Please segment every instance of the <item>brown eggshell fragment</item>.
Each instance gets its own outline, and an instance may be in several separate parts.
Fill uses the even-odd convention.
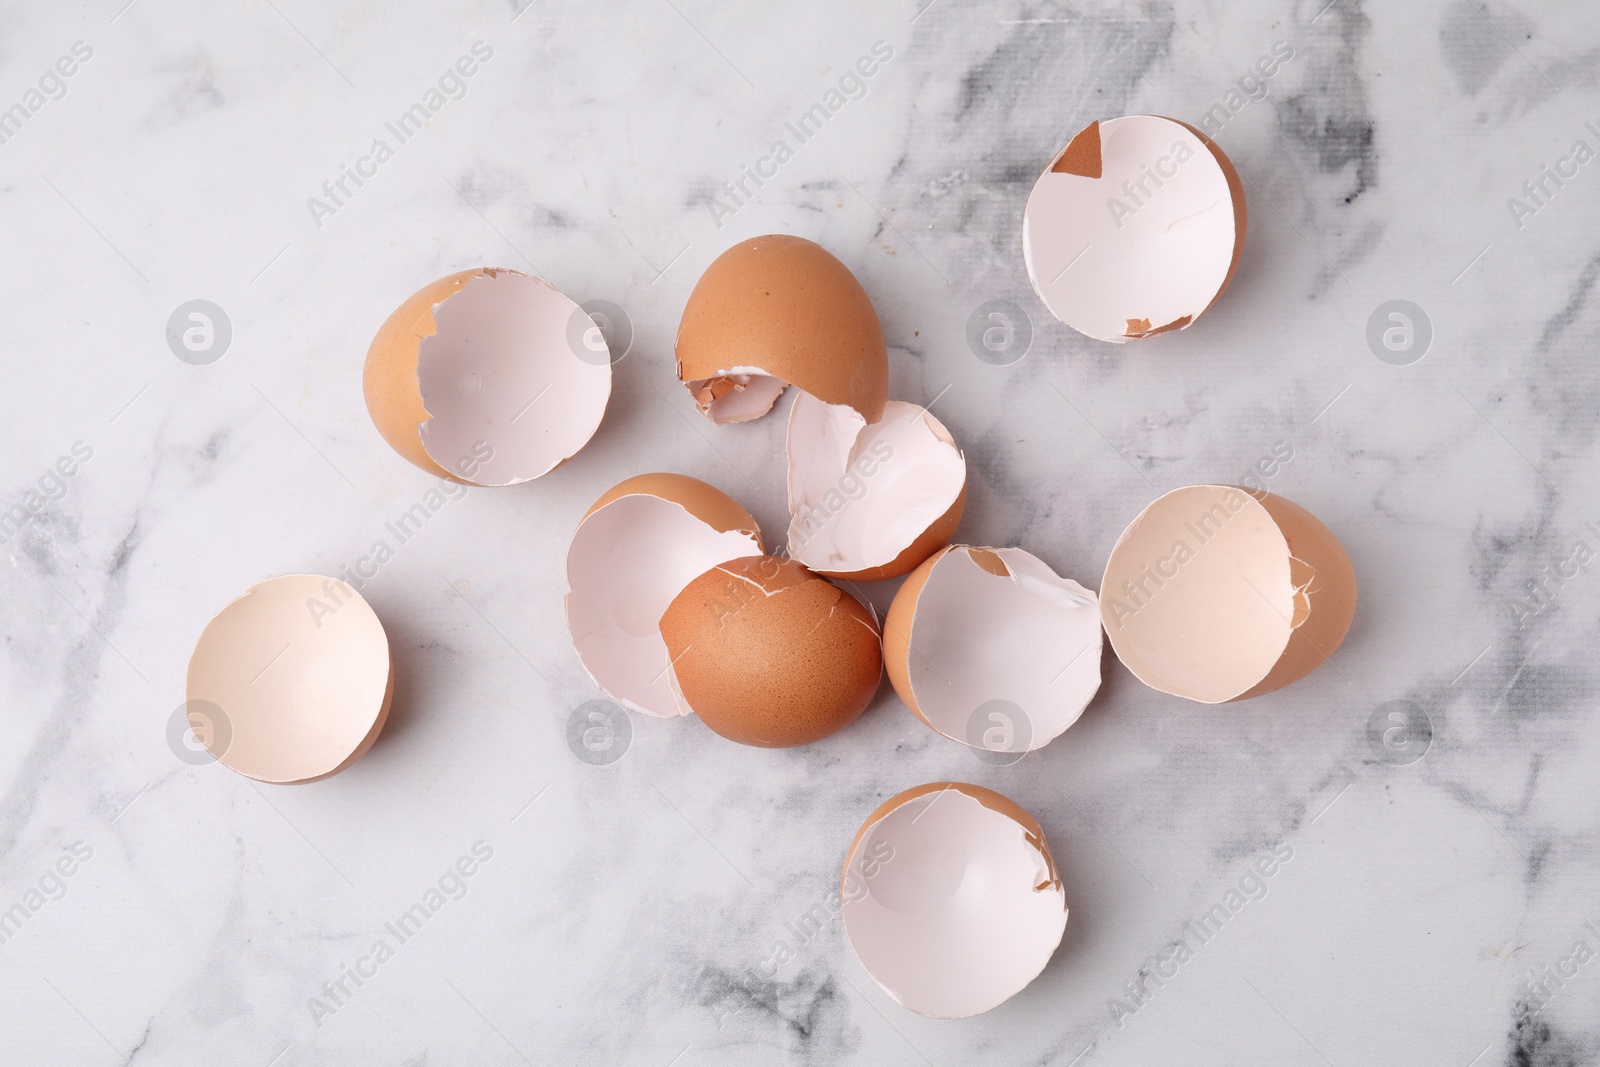
[[[881,805],[864,822],[848,849],[840,885],[841,909],[847,937],[862,966],[885,993],[907,1009],[935,1018],[966,1018],[992,1009],[1025,988],[1045,967],[1064,935],[1068,912],[1061,880],[1038,820],[1008,797],[977,785],[937,781],[904,791]]]
[[[1118,344],[1187,328],[1214,303],[1231,281],[1245,242],[1248,210],[1241,180],[1227,155],[1201,131],[1184,122],[1159,116],[1138,115],[1091,123],[1045,168],[1030,193],[1024,215],[1023,250],[1030,281],[1041,300],[1056,318],[1089,337]]]
[[[830,404],[848,405],[870,423],[881,417],[888,390],[887,350],[879,320],[865,291],[846,266],[815,242],[789,235],[768,235],[741,242],[721,254],[706,270],[689,296],[676,339],[678,377],[690,390],[700,411],[716,423],[744,422],[764,415],[789,383]]]
[[[611,392],[611,361],[603,334],[583,309],[544,280],[514,270],[482,268],[451,275],[424,286],[387,318],[373,339],[362,376],[369,415],[384,438],[403,457],[428,473],[468,485],[512,485],[543,476],[579,451],[598,428]]]
[[[881,682],[881,634],[871,611],[851,596],[794,561],[772,556],[753,556],[720,563],[689,583],[661,616],[660,630],[672,664],[671,677],[684,705],[716,732],[739,743],[763,747],[789,747],[823,739],[853,722],[867,707]]]
[[[191,729],[219,762],[247,777],[270,783],[310,782],[342,771],[370,748],[385,724],[392,696],[393,666],[386,634],[371,608],[354,589],[339,580],[313,575],[291,575],[259,582],[222,610],[204,627],[189,661],[186,694]]]
[[[1157,690],[1208,704],[1245,699],[1276,690],[1305,676],[1333,655],[1353,620],[1358,586],[1350,559],[1331,531],[1306,510],[1278,496],[1231,485],[1197,485],[1175,490],[1155,500],[1128,526],[1112,550],[1100,591],[1103,625],[1119,658],[1138,678]]]
[[[627,479],[602,495],[585,515],[574,534],[567,558],[568,593],[564,601],[569,628],[581,664],[600,688],[621,705],[649,715],[668,718],[686,713],[668,678],[669,657],[659,629],[663,611],[690,581],[718,562],[763,551],[756,521],[733,499],[709,484],[681,474],[651,473]]]
[[[791,409],[786,447],[789,508],[788,554],[819,574],[853,581],[886,579],[906,574],[950,540],[960,522],[966,498],[966,459],[942,423],[919,405],[888,400],[881,420],[868,424],[851,408],[827,404],[802,392]]]
[[[1044,562],[1021,549],[953,546],[929,558],[910,575],[895,596],[883,627],[885,667],[898,696],[920,720],[946,737],[986,751],[1020,753],[1039,749],[1075,723],[1099,688],[1103,636],[1096,594],[1076,582],[1056,575]]]

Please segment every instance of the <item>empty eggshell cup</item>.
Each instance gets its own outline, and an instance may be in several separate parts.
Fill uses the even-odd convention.
[[[943,425],[920,405],[888,400],[880,419],[869,423],[852,407],[826,403],[802,391],[792,405],[787,440],[789,528],[788,554],[819,574],[851,580],[881,580],[906,574],[949,541],[959,524],[966,497],[966,467],[964,457]]]
[[[790,559],[756,555],[719,564],[689,583],[662,615],[660,626],[670,661],[670,679],[683,704],[715,732],[738,743],[762,747],[787,747],[819,741],[852,723],[869,705],[882,677],[881,636],[873,612],[852,596]]]
[[[602,495],[583,517],[572,540],[567,559],[568,592],[565,601],[567,619],[579,660],[596,684],[618,703],[633,710],[658,717],[672,717],[688,713],[674,693],[668,676],[669,656],[659,628],[663,612],[684,587],[719,562],[763,552],[756,521],[730,497],[702,481],[679,474],[654,473],[628,479]]]
[[[1168,492],[1144,509],[1114,544],[1101,585],[1100,604],[1104,627],[1119,658],[1144,683],[1160,691],[1204,703],[1219,703],[1266,694],[1306,676],[1335,652],[1352,622],[1356,601],[1356,578],[1349,558],[1333,534],[1309,512],[1282,497],[1230,485],[1196,485]]]
[[[841,881],[842,917],[849,942],[865,970],[886,994],[907,1009],[936,1018],[965,1018],[991,1010],[1025,988],[1043,970],[1062,939],[1068,916],[1063,886],[1039,824],[1025,809],[995,791],[965,783],[937,782],[907,790],[885,802],[862,825],[848,851]]]
[[[790,235],[766,235],[739,243],[716,258],[697,282],[684,309],[676,340],[677,375],[691,392],[701,413],[718,424],[750,421],[767,413],[789,383],[829,404],[851,406],[867,423],[879,420],[887,399],[888,371],[887,352],[881,326],[868,296],[846,266],[816,243]]]
[[[380,433],[401,456],[431,474],[474,486],[510,486],[540,477],[578,453],[600,425],[611,391],[611,359],[600,329],[581,307],[542,279],[513,270],[484,268],[456,273],[423,287],[387,318],[373,339],[364,368],[364,392],[369,412]]]
[[[884,666],[899,697],[923,722],[946,737],[986,751],[1019,753],[1039,749],[1076,722],[1101,685],[1102,622],[1095,594],[1073,580],[1057,576],[1045,563],[1022,549],[951,546],[921,564],[898,590],[884,624]]]
[[[1022,253],[1036,294],[1057,319],[1090,338],[1120,343],[1188,327],[1211,306],[1231,280],[1244,244],[1247,216],[1243,187],[1235,169],[1220,148],[1196,128],[1170,118],[1138,114],[1090,124],[1071,141],[1036,180],[1024,212]]]
[[[304,783],[338,773],[363,755],[376,740],[387,718],[393,689],[393,666],[385,631],[369,605],[354,589],[339,580],[313,575],[290,575],[259,582],[217,614],[202,631],[189,662],[186,689],[191,728],[220,763],[247,777],[267,783]]]

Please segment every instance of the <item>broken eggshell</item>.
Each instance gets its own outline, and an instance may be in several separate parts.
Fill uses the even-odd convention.
[[[474,486],[508,486],[541,477],[578,452],[599,428],[611,391],[611,362],[603,334],[581,307],[542,279],[513,270],[483,268],[456,273],[425,286],[390,315],[373,338],[362,380],[369,413],[381,434],[401,456],[431,474]]]
[[[741,242],[721,254],[697,281],[683,312],[675,345],[679,379],[687,386],[702,414],[719,424],[749,421],[766,414],[790,383],[830,404],[848,405],[869,422],[878,420],[887,399],[888,375],[887,351],[879,320],[866,293],[845,265],[815,242],[789,235],[768,235]]]
[[[904,575],[950,541],[958,525],[966,502],[966,469],[964,457],[943,425],[920,405],[888,400],[881,419],[870,424],[850,407],[831,405],[801,391],[792,405],[787,442],[789,512],[788,554],[819,574],[850,580],[878,580]]]
[[[884,624],[884,659],[890,681],[906,706],[930,727],[949,738],[990,752],[1035,751],[1062,733],[1077,720],[1100,687],[1102,636],[1097,596],[1073,580],[1057,576],[1043,561],[1021,549],[953,546],[934,555],[915,570],[897,592]]]
[[[1221,703],[1265,694],[1304,677],[1334,653],[1352,622],[1356,601],[1356,578],[1349,558],[1335,536],[1309,512],[1282,497],[1231,485],[1196,485],[1166,493],[1143,510],[1115,543],[1101,585],[1100,603],[1104,627],[1119,658],[1141,681],[1157,690],[1204,703]]]
[[[791,559],[755,555],[718,564],[687,584],[661,617],[660,628],[670,659],[671,682],[687,710],[697,714],[714,732],[739,743],[762,747],[786,747],[816,742],[851,724],[866,708],[880,685],[882,666],[880,631],[872,611],[850,595]]]
[[[849,848],[841,880],[841,909],[848,940],[867,973],[897,1004],[934,1018],[965,1018],[990,1010],[1025,988],[1043,969],[1061,941],[1068,918],[1062,882],[1038,822],[1015,802],[989,789],[964,783],[935,782],[905,791],[885,802],[863,824]]]
[[[1078,134],[1039,177],[1030,193],[1023,221],[1023,253],[1029,277],[1038,296],[1056,318],[1088,337],[1120,343],[1188,327],[1212,304],[1231,280],[1244,244],[1247,213],[1243,187],[1233,166],[1219,147],[1196,128],[1170,118],[1140,114],[1091,123]]]
[[[567,557],[568,593],[564,599],[568,624],[580,662],[598,686],[621,705],[652,716],[672,717],[687,713],[674,695],[668,676],[669,657],[659,627],[663,612],[688,583],[719,562],[764,551],[755,520],[732,498],[704,482],[680,474],[656,473],[632,477],[609,490],[588,510],[574,534]]]
[[[244,776],[268,783],[302,783],[336,774],[362,756],[376,740],[386,721],[392,696],[393,664],[384,628],[369,605],[354,589],[339,580],[313,575],[289,575],[257,583],[219,612],[203,629],[188,664],[186,695],[190,728],[218,761]]]

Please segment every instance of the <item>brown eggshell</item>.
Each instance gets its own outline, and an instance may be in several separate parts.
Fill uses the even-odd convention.
[[[612,389],[611,355],[599,326],[580,306],[545,280],[515,270],[483,268],[454,274],[424,286],[390,315],[374,337],[363,373],[363,389],[374,425],[401,456],[430,474],[473,486],[507,486],[531,481],[559,467],[584,447],[599,427]]]
[[[849,846],[840,882],[842,891],[849,876],[851,863],[868,831],[890,813],[908,803],[931,793],[953,790],[967,795],[987,807],[1009,817],[1023,827],[1030,841],[1040,852],[1048,866],[1052,883],[1060,884],[1059,872],[1047,844],[1042,827],[1028,811],[1009,798],[988,788],[968,783],[945,781],[929,783],[910,788],[883,802],[865,819]]]
[[[1242,700],[1271,692],[1304,677],[1332,655],[1350,628],[1356,603],[1357,581],[1349,557],[1330,530],[1306,510],[1278,496],[1233,485],[1197,485],[1171,491],[1147,506],[1120,536],[1108,560],[1099,600],[1105,629],[1120,660],[1148,686],[1206,704]]]
[[[956,500],[944,514],[931,525],[892,562],[884,566],[848,572],[837,572],[822,570],[815,572],[831,578],[853,581],[876,581],[894,578],[908,573],[930,558],[930,553],[937,553],[952,540],[962,518],[968,487],[963,484]]]
[[[869,422],[878,421],[887,400],[888,376],[887,350],[879,320],[865,291],[847,267],[815,242],[789,235],[768,235],[740,242],[711,263],[690,294],[675,341],[679,379],[694,390],[696,382],[715,391],[715,380],[738,368],[754,368],[830,403],[853,407]],[[704,397],[696,396],[703,413],[708,409]]]
[[[899,588],[885,617],[882,642],[885,670],[893,688],[902,701],[915,715],[932,729],[934,724],[920,711],[910,681],[911,635],[917,600],[930,577],[934,566],[951,548],[947,546],[936,551],[913,570]],[[869,823],[879,817],[876,812]]]
[[[1118,344],[1188,328],[1221,297],[1237,270],[1247,234],[1247,205],[1240,175],[1221,148],[1202,131],[1183,121],[1152,115],[1133,115],[1093,122],[1079,132],[1042,173],[1030,193],[1024,213],[1023,255],[1034,290],[1054,316],[1088,336]]]
[[[791,560],[755,555],[717,565],[693,581],[671,602],[660,622],[678,691],[687,706],[718,734],[740,743],[763,747],[789,747],[823,739],[853,722],[869,704],[882,677],[881,634],[871,612],[853,597]]]
[[[850,946],[867,974],[896,1004],[934,1019],[968,1018],[991,1010],[1022,991],[1044,970],[1064,936],[1069,913],[1059,872],[1037,821],[1021,806],[991,790],[963,783],[937,782],[907,790],[881,805],[862,825],[848,851],[840,885],[840,914]]]
[[[209,727],[205,741],[212,755],[232,770],[259,781],[284,784],[317,781],[346,769],[370,749],[386,723],[393,695],[394,666],[384,629],[368,604],[346,583],[315,575],[290,575],[259,582],[217,614],[202,631],[188,665],[186,692],[191,730]],[[222,723],[206,723],[207,708],[216,708]]]
[[[404,458],[430,474],[466,485],[473,484],[437,464],[424,448],[419,428],[429,417],[421,398],[417,373],[420,339],[436,332],[433,308],[460,290],[467,281],[486,272],[481,268],[455,273],[428,284],[402,303],[383,323],[370,346],[363,372],[363,390],[369,414],[383,438]]]
[[[1253,494],[1282,529],[1292,556],[1312,566],[1318,576],[1306,593],[1305,614],[1281,659],[1263,681],[1237,699],[1246,699],[1274,691],[1307,675],[1327,660],[1343,641],[1353,621],[1357,595],[1357,583],[1353,565],[1346,551],[1330,530],[1306,509],[1278,495],[1257,492]]]
[[[629,495],[644,494],[659,497],[677,504],[714,529],[723,532],[741,531],[751,533],[759,543],[760,535],[756,521],[743,507],[722,491],[696,478],[672,472],[658,472],[639,475],[624,480],[602,495],[584,514],[585,519],[613,501]]]

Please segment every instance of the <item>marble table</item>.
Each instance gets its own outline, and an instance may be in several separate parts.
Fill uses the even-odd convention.
[[[0,194],[6,322],[4,742],[0,751],[0,1061],[14,1065],[769,1064],[1331,1065],[1600,1063],[1600,730],[1596,730],[1600,391],[1600,11],[1576,0],[1233,0],[738,4],[705,0],[503,3],[97,0],[73,5],[7,3],[0,57]],[[971,479],[963,542],[1022,546],[1092,587],[1122,526],[1160,491],[1252,477],[1319,514],[1351,551],[1362,585],[1354,628],[1329,665],[1289,689],[1240,704],[1204,707],[1153,693],[1107,655],[1101,695],[1068,734],[1016,764],[996,767],[920,725],[886,686],[858,724],[812,747],[770,752],[726,744],[696,721],[632,719],[598,748],[578,742],[599,694],[576,662],[562,617],[563,553],[578,516],[611,484],[646,469],[683,470],[732,492],[782,542],[782,416],[722,429],[700,421],[673,375],[673,330],[693,281],[732,242],[776,230],[821,241],[872,294],[890,342],[892,396],[930,404],[966,450]],[[386,526],[434,486],[379,439],[361,403],[361,359],[378,322],[425,280],[486,262],[541,273],[570,295],[624,308],[632,334],[602,429],[581,456],[533,485],[460,493],[402,542]],[[996,1011],[963,1022],[902,1011],[860,969],[826,904],[847,842],[875,804],[910,785],[952,777],[998,788],[1038,815],[1062,868],[1072,919],[1040,979]],[[1204,121],[1247,179],[1250,238],[1231,290],[1194,328],[1124,348],[1087,341],[1049,318],[1030,291],[1020,257],[1020,211],[1041,166],[1088,120],[1141,111]],[[168,740],[190,650],[207,618],[256,580],[287,572],[337,573],[387,538],[394,553],[363,590],[389,629],[398,668],[393,718],[374,750],[341,776],[303,787],[258,786]],[[999,353],[966,340],[975,312],[1006,301],[1015,347]],[[167,334],[199,305],[213,328],[188,349]],[[1396,307],[1410,332],[1383,345]],[[428,921],[391,929],[419,901]]]

